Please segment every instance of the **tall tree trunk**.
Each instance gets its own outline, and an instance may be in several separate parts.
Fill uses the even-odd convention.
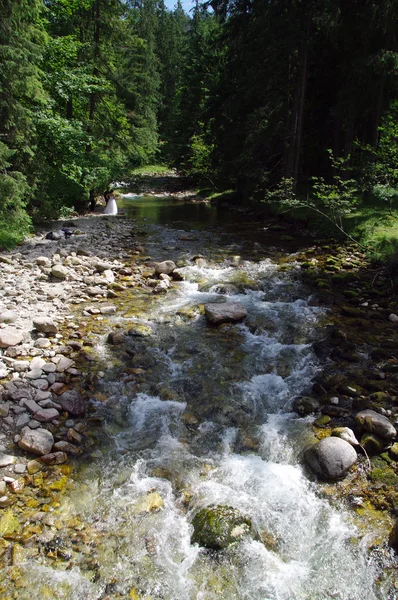
[[[101,0],[96,0],[93,6],[94,32],[93,39],[94,46],[93,53],[93,75],[98,77],[98,65],[100,50],[99,46],[100,42],[100,8]],[[91,130],[95,114],[97,98],[96,92],[92,92],[90,96],[89,111],[89,130]],[[90,207],[91,212],[94,212],[95,208],[95,189],[89,189]],[[91,145],[87,144],[87,152],[91,152]]]
[[[293,180],[294,189],[297,184],[300,161],[303,128],[306,91],[308,74],[308,38],[311,19],[311,15],[308,15],[305,30],[300,43],[298,57],[298,64],[293,104],[290,121],[290,137],[287,149],[285,163],[285,177]]]

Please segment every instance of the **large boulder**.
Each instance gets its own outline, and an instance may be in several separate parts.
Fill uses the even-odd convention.
[[[82,397],[77,390],[68,390],[59,396],[57,402],[61,405],[62,409],[68,412],[73,415],[83,415],[85,412],[85,403]]]
[[[160,274],[165,274],[169,275],[170,274],[176,269],[176,265],[173,261],[169,260],[168,260],[160,262],[156,265],[155,270],[155,274],[159,275]]]
[[[218,505],[216,506],[211,506],[201,509],[195,516],[192,522],[194,530],[192,537],[192,542],[204,547],[217,550],[225,548],[234,543],[239,541],[244,537],[249,535],[252,528],[252,524],[250,518],[242,514],[238,509],[225,505]]]
[[[206,304],[204,308],[206,319],[213,324],[218,324],[230,322],[239,322],[245,319],[247,315],[247,311],[244,306],[238,303],[232,303],[226,302],[224,303],[212,303]]]
[[[355,420],[357,425],[360,430],[375,434],[385,440],[390,441],[396,438],[397,432],[396,430],[387,417],[369,409],[360,412],[355,415]]]
[[[40,428],[33,430],[26,426],[22,431],[22,434],[18,444],[22,449],[37,455],[46,455],[50,452],[54,443],[54,438],[50,431]]]
[[[304,460],[307,465],[319,478],[332,481],[341,478],[357,460],[357,453],[350,443],[338,437],[327,437],[316,443],[304,452]]]
[[[11,346],[16,346],[22,343],[23,339],[23,332],[19,331],[9,328],[4,329],[0,330],[0,348],[7,348]]]

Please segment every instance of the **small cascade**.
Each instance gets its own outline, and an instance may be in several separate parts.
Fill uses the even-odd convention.
[[[300,464],[300,453],[312,438],[308,421],[291,412],[293,399],[311,389],[311,381],[321,366],[312,349],[313,342],[322,337],[322,309],[311,304],[297,276],[292,258],[291,271],[280,271],[272,257],[240,261],[238,267],[231,266],[223,230],[219,231],[213,226],[207,231],[196,231],[191,256],[200,249],[209,261],[205,265],[188,264],[180,269],[185,279],[160,301],[148,299],[146,322],[153,326],[154,335],[136,339],[135,351],[152,358],[139,392],[132,391],[121,381],[103,381],[102,390],[109,400],[96,407],[104,419],[104,445],[99,447],[95,458],[83,468],[69,501],[69,508],[79,513],[95,533],[96,572],[88,574],[78,566],[66,573],[30,562],[32,588],[40,581],[61,589],[67,577],[73,592],[55,597],[94,600],[104,598],[143,598],[161,600],[383,600],[375,584],[378,574],[376,566],[369,563],[366,548],[348,515],[318,495],[316,485],[307,478]],[[253,533],[239,542],[219,551],[207,550],[191,542],[194,517],[201,509],[217,505],[230,506],[250,518]],[[239,301],[249,314],[244,324],[208,327],[201,311],[194,309],[206,302]],[[150,254],[162,259],[162,249],[178,240],[179,230],[150,223]],[[190,308],[189,319],[182,311]]]

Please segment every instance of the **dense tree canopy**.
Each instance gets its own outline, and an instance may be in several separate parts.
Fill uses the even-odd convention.
[[[163,0],[1,0],[0,51],[0,222],[13,222],[21,235],[27,231],[30,219],[56,215],[65,207],[84,208],[113,181],[127,176],[134,167],[160,160],[213,184],[235,186],[242,201],[261,196],[282,179],[308,186],[314,177],[333,178],[335,162],[329,160],[330,153],[348,163],[349,177],[355,177],[361,185],[392,198],[398,185],[396,128],[398,64],[397,2],[321,0],[221,0],[198,2],[187,15],[178,0],[173,10],[168,10]]]

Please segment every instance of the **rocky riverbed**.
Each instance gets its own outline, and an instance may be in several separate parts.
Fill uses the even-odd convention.
[[[144,315],[147,295],[162,294],[183,277],[171,259],[176,258],[171,251],[164,252],[166,261],[159,266],[146,256],[143,242],[147,232],[123,215],[116,217],[92,215],[54,224],[51,239],[39,232],[13,251],[0,255],[0,558],[8,573],[0,588],[3,598],[24,597],[23,592],[11,597],[11,589],[24,589],[27,573],[21,567],[27,559],[40,556],[91,572],[94,581],[98,567],[94,550],[100,533],[64,508],[59,512],[67,491],[73,487],[74,466],[95,453],[96,441],[101,434],[101,422],[94,401],[102,402],[99,384],[113,366],[97,356],[98,335],[105,336],[117,359],[118,348],[129,353],[129,340],[152,335],[151,328],[135,316]],[[312,304],[327,308],[326,338],[314,344],[315,351],[326,366],[313,383],[312,394],[295,399],[294,411],[311,419],[314,436],[321,442],[306,461],[314,476],[334,483],[320,483],[320,492],[338,502],[344,501],[366,523],[380,521],[380,537],[371,541],[387,552],[388,542],[397,549],[398,477],[398,448],[396,437],[398,422],[398,306],[388,273],[371,270],[356,246],[331,245],[322,240],[293,254],[297,269],[313,292]],[[124,369],[124,380],[140,391],[140,378],[146,374],[141,360]],[[288,244],[294,245],[295,232],[271,219],[268,226]],[[196,429],[201,419],[188,411],[184,416],[187,426]],[[153,492],[154,503],[146,511],[158,510],[162,500]],[[281,259],[278,269],[291,269],[292,255],[288,256],[289,266]],[[235,322],[247,317],[244,309],[237,318],[220,319]],[[197,316],[195,310],[182,315],[188,320]],[[118,324],[117,315],[121,309],[125,319]],[[207,319],[215,322],[208,304]],[[125,318],[131,314],[131,324],[126,328]],[[197,263],[206,260],[201,256],[192,258]],[[245,450],[254,451],[255,440]],[[72,233],[67,238],[61,227]],[[179,239],[194,239],[188,235]]]

